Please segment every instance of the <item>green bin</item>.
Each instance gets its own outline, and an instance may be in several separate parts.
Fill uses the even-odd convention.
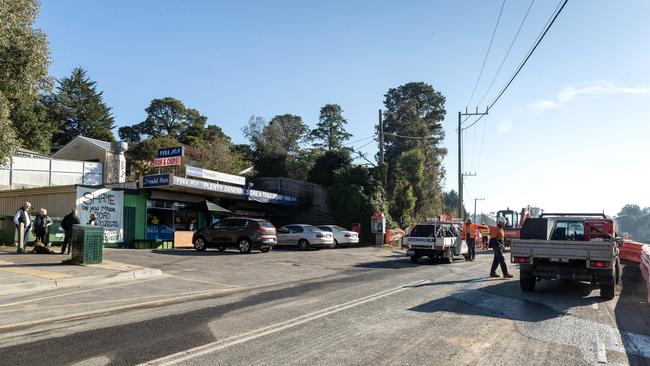
[[[104,232],[103,227],[94,225],[73,225],[71,244],[72,262],[79,264],[97,264],[102,262],[102,256],[104,236]]]

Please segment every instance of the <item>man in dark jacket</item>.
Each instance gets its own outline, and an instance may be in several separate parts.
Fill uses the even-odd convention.
[[[65,216],[61,222],[61,226],[64,231],[64,241],[61,250],[61,254],[70,254],[71,246],[71,242],[70,244],[72,234],[73,224],[81,224],[74,208],[69,214]]]

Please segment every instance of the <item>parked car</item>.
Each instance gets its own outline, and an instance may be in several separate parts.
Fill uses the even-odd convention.
[[[193,234],[193,242],[195,250],[200,251],[204,251],[208,248],[215,247],[222,251],[226,250],[226,248],[236,248],[242,253],[250,253],[251,250],[258,249],[262,252],[268,252],[277,244],[276,229],[270,222],[259,219],[231,217],[221,221],[208,228],[199,230]]]
[[[351,231],[339,226],[335,225],[319,225],[318,228],[324,231],[329,232],[333,234],[334,241],[331,247],[335,248],[340,245],[353,245],[359,243],[359,237],[357,232]]]
[[[310,248],[316,248],[329,247],[333,245],[334,241],[332,233],[324,231],[312,225],[297,224],[283,226],[277,230],[278,245],[287,245],[296,246],[302,250],[306,250]]]

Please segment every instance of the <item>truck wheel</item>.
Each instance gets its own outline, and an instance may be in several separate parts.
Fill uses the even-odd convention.
[[[410,255],[410,259],[411,263],[418,263],[418,262],[420,258],[420,256],[416,254],[415,254],[411,256]]]
[[[536,282],[536,278],[533,276],[529,274],[520,273],[520,286],[522,290],[527,292],[531,292],[535,290]]]
[[[616,285],[614,277],[603,277],[599,278],[600,296],[605,299],[610,300],[614,298],[615,294],[615,289]]]

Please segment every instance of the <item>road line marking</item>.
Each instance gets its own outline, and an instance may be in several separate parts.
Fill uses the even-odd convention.
[[[95,288],[89,289],[70,292],[37,298],[26,300],[24,300],[6,304],[0,304],[0,308],[7,307],[34,302],[39,302],[44,300],[66,296],[96,291],[104,289],[117,287],[124,286],[146,282],[155,280],[159,280],[161,278],[148,278],[150,279],[145,279],[135,282],[127,282],[111,285]]]
[[[245,342],[287,329],[324,317],[388,296],[401,292],[413,286],[423,284],[431,281],[423,280],[422,280],[372,294],[367,296],[336,305],[268,326],[213,342],[183,351],[141,364],[141,366],[150,365],[168,366],[214,352]]]
[[[78,313],[64,315],[45,319],[22,322],[4,325],[0,325],[0,330],[11,328],[37,325],[47,323],[53,323],[58,321],[75,319],[79,317],[98,316],[96,315],[107,314],[115,311],[126,310],[151,305],[163,305],[170,303],[177,302],[181,300],[190,300],[197,297],[214,294],[232,292],[239,289],[218,289],[208,291],[205,293],[196,295],[178,296],[168,299],[154,300],[140,303],[116,306]]]
[[[606,364],[608,363],[606,355],[606,349],[603,343],[600,339],[601,338],[597,338],[596,341],[596,358],[599,364]]]

